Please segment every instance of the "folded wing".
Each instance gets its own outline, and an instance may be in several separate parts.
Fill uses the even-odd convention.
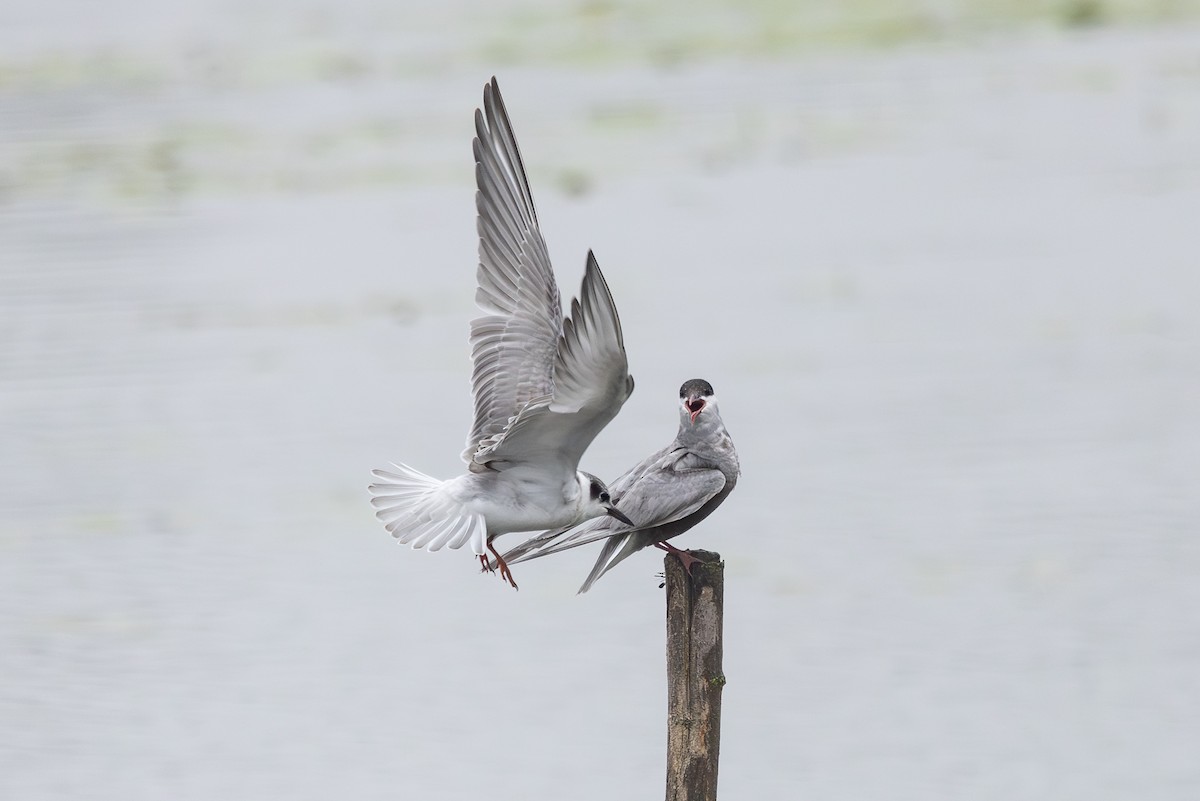
[[[625,475],[613,485],[613,501],[636,525],[631,527],[611,517],[594,518],[572,528],[544,532],[515,547],[503,555],[509,564],[541,557],[609,538],[623,540],[631,534],[669,524],[693,514],[719,493],[726,483],[725,475],[715,469],[693,469],[676,472],[667,468],[660,468],[635,476],[624,491],[617,489]]]

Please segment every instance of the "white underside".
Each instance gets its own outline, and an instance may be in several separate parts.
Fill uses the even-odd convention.
[[[414,548],[435,551],[445,547],[456,549],[470,542],[474,554],[484,555],[489,537],[508,532],[540,530],[574,525],[582,520],[580,504],[564,500],[564,483],[555,482],[547,486],[544,473],[517,467],[502,472],[468,473],[446,481],[435,479],[403,464],[393,464],[392,469],[372,471],[376,481],[369,486],[377,516],[397,540]],[[575,487],[573,475],[566,486]]]

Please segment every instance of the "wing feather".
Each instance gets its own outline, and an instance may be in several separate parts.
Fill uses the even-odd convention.
[[[476,302],[488,314],[472,321],[471,330],[475,416],[462,458],[475,469],[474,459],[484,442],[494,442],[531,400],[553,394],[553,367],[562,330],[561,300],[543,237],[540,232],[524,166],[495,78],[485,87],[483,108],[475,114],[476,137],[473,144],[476,166],[479,249]]]
[[[672,523],[696,512],[724,488],[727,479],[720,470],[713,468],[674,470],[682,460],[678,451],[668,449],[653,455],[629,470],[609,486],[616,506],[636,524],[632,527],[608,516],[591,519],[574,527],[543,532],[516,546],[504,554],[505,561],[511,563],[526,561],[595,542],[601,539],[613,538]]]
[[[483,108],[475,113],[476,136],[473,147],[476,163],[479,257],[476,302],[488,314],[471,322],[475,417],[463,457],[473,471],[484,470],[489,463],[521,463],[555,475],[576,470],[583,453],[603,427],[613,419],[633,389],[616,305],[594,255],[589,251],[579,297],[572,300],[570,316],[564,320],[559,292],[544,240],[538,228],[536,212],[520,152],[495,78],[485,87]]]
[[[627,360],[621,326],[614,300],[593,253],[589,251],[579,297],[572,300],[570,317],[564,321],[563,333],[556,355],[554,370],[555,388],[553,410],[571,412],[587,409],[611,410],[613,417],[631,390]],[[610,421],[610,416],[600,427]]]

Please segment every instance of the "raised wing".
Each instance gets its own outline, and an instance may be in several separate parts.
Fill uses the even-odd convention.
[[[525,406],[503,433],[483,443],[473,459],[478,463],[521,463],[528,467],[555,473],[575,471],[584,452],[598,434],[615,416],[632,391],[634,383],[627,370],[627,361],[614,303],[594,257],[590,253],[579,298],[572,301],[572,315],[565,323],[554,366],[554,393],[550,396],[537,399]]]
[[[471,322],[475,419],[463,456],[473,471],[518,464],[557,475],[576,470],[582,455],[602,428],[613,419],[633,389],[616,306],[594,255],[589,251],[579,297],[572,300],[570,318],[563,320],[559,295],[516,141],[495,78],[484,90],[484,111],[477,111],[475,148],[480,239],[477,302],[489,314]]]
[[[554,368],[555,391],[551,410],[558,412],[573,413],[583,410],[612,411],[596,431],[612,419],[632,390],[620,321],[613,298],[593,253],[589,250],[579,298],[572,299],[570,316],[564,323],[563,335],[558,345]]]
[[[513,419],[535,399],[550,397],[554,391],[554,370],[563,329],[561,299],[543,237],[539,231],[534,204],[517,144],[495,77],[485,88],[483,108],[475,113],[476,137],[473,144],[476,167],[479,250],[476,302],[487,314],[471,322],[475,418],[462,458],[476,470],[475,455],[495,443]]]

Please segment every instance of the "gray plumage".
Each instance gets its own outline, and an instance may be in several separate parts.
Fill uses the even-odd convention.
[[[634,524],[630,526],[611,517],[595,518],[575,526],[543,532],[508,551],[503,557],[509,564],[545,556],[604,539],[601,553],[579,592],[586,592],[602,575],[635,552],[651,545],[658,545],[689,530],[719,506],[735,487],[741,471],[737,453],[723,422],[712,387],[706,380],[694,379],[685,383],[680,390],[680,424],[674,442],[636,465],[610,484],[612,500]]]
[[[492,540],[502,533],[572,525],[596,515],[621,516],[600,479],[577,469],[582,456],[599,431],[614,418],[633,389],[615,303],[594,256],[589,251],[579,297],[572,301],[569,318],[562,315],[560,295],[513,130],[495,78],[484,89],[483,108],[475,112],[476,207],[479,239],[476,302],[485,314],[472,321],[470,337],[473,365],[474,420],[462,455],[469,472],[443,482],[401,463],[373,471],[372,502],[377,516],[399,542],[433,551],[470,545],[475,554],[496,553]],[[503,560],[497,560],[502,576],[516,587]]]

